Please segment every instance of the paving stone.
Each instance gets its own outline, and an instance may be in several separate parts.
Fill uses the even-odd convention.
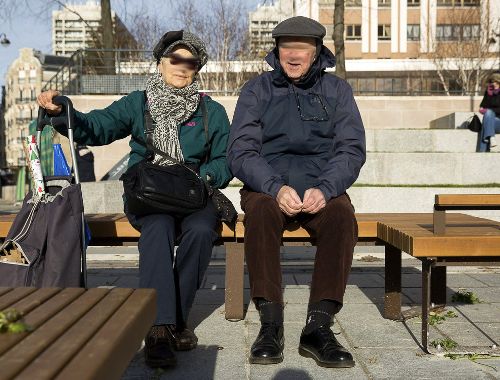
[[[468,275],[471,277],[489,286],[500,287],[500,273],[490,273],[492,274],[484,273],[476,273]],[[500,295],[499,298],[500,300]]]
[[[383,350],[376,348],[361,348],[356,350],[358,356],[373,379],[432,379],[455,380],[459,379],[490,380],[498,377],[498,373],[493,370],[474,363],[468,360],[452,360],[448,358],[431,355],[427,355],[416,349],[387,348]]]
[[[377,274],[367,273],[350,273],[348,280],[348,285],[353,285],[357,286],[361,288],[366,287],[384,287],[384,279],[381,275]]]
[[[367,348],[371,347],[388,348],[400,347],[401,348],[419,348],[412,337],[400,322],[384,319],[375,305],[354,304],[352,305],[344,305],[343,309],[336,317],[340,326],[334,327],[337,332],[341,327],[346,332],[347,337],[355,348]]]
[[[344,304],[369,304],[371,303],[379,305],[383,305],[384,301],[384,288],[360,288],[354,285],[348,285],[344,297]],[[413,304],[412,300],[403,294],[402,299],[402,304],[404,305]]]
[[[500,321],[500,304],[497,303],[495,304],[479,303],[481,304],[461,305],[457,305],[456,308],[459,312],[463,313],[471,322],[478,323],[489,323],[487,322],[495,323]]]

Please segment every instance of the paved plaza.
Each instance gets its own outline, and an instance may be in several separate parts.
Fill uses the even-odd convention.
[[[416,318],[403,322],[385,320],[382,316],[384,284],[384,255],[380,247],[357,247],[345,297],[345,306],[337,316],[332,330],[339,334],[338,338],[354,355],[356,366],[351,369],[329,369],[318,367],[313,360],[300,357],[297,349],[301,330],[304,325],[314,251],[311,247],[284,247],[283,277],[285,306],[285,360],[279,365],[250,365],[247,360],[251,345],[259,330],[258,314],[251,304],[243,321],[229,322],[224,319],[224,253],[222,247],[217,247],[202,287],[198,293],[189,323],[199,338],[199,346],[195,351],[178,353],[178,367],[167,371],[152,370],[145,366],[142,350],[137,354],[124,375],[123,379],[310,379],[500,379],[500,357],[458,356],[452,359],[443,354],[433,355],[424,354],[420,347],[420,319]],[[429,341],[450,339],[476,353],[481,353],[481,347],[498,347],[500,343],[500,267],[449,267],[448,272],[448,303],[445,313],[452,310],[455,316],[431,327]],[[90,247],[89,252],[89,286],[138,287],[137,247],[109,248]],[[420,304],[420,261],[407,257],[403,262],[404,308]],[[474,304],[450,301],[458,290],[472,292],[482,302]],[[248,279],[245,279],[246,302],[248,302]]]

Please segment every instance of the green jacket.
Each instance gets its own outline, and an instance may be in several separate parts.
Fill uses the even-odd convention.
[[[94,110],[88,113],[75,112],[74,129],[74,138],[77,143],[93,146],[106,145],[130,135],[145,141],[144,128],[144,120],[145,98],[143,91],[134,91],[101,110]],[[226,162],[226,151],[229,132],[229,121],[224,107],[206,95],[202,95],[206,103],[208,115],[208,132],[211,149],[207,162],[200,165],[200,173],[201,177],[206,179],[207,173],[211,178],[210,184],[214,187],[219,188],[226,187],[232,177]],[[200,105],[191,118],[179,127],[179,139],[185,162],[194,164],[198,166],[205,158],[208,148],[204,131],[202,111]],[[129,144],[131,149],[128,167],[132,166],[145,158],[147,149],[132,139]],[[67,131],[57,129],[60,133],[67,135]]]

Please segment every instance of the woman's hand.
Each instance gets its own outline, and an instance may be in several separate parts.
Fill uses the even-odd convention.
[[[53,115],[54,116],[59,114],[62,110],[62,106],[58,105],[56,105],[52,102],[53,98],[59,95],[59,92],[54,90],[50,90],[42,92],[38,95],[37,100],[38,105],[46,110],[49,115]]]

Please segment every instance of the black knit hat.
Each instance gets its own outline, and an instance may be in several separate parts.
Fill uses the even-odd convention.
[[[276,26],[272,32],[272,37],[276,39],[280,37],[309,37],[314,38],[318,40],[322,43],[323,38],[326,34],[326,28],[318,22],[312,19],[305,17],[301,16],[297,16],[285,20],[280,23]]]
[[[171,52],[175,46],[180,45],[186,46],[195,57],[199,59],[200,63],[198,70],[207,63],[208,57],[205,45],[203,41],[195,35],[187,31],[181,30],[179,31],[170,31],[164,34],[155,46],[153,50],[153,55],[157,63],[159,63],[162,57]]]

